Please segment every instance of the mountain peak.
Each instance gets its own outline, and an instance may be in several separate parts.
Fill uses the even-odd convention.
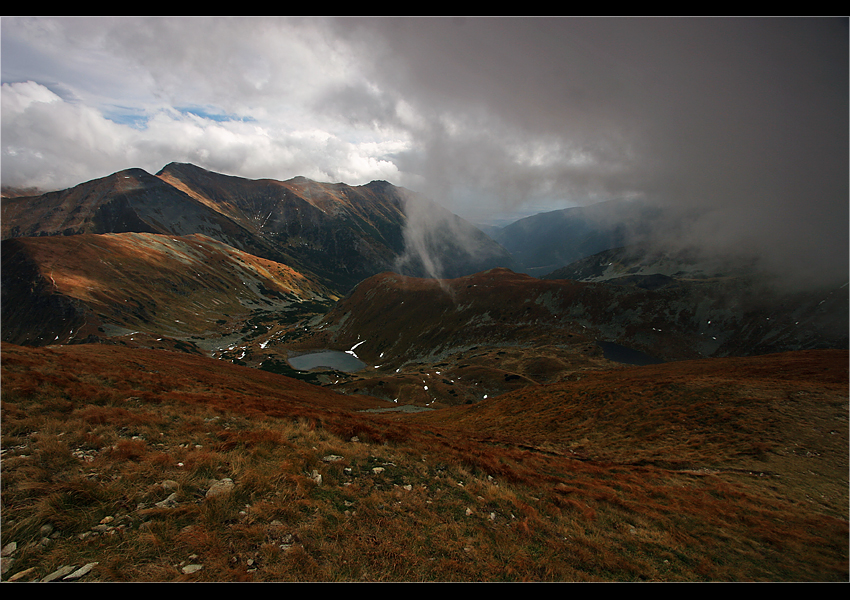
[[[176,172],[194,171],[199,172],[211,172],[191,163],[170,162],[166,165],[156,174],[158,177],[165,174]]]
[[[114,174],[108,177],[114,178],[129,177],[141,178],[152,177],[152,175],[143,169],[134,167],[133,167],[112,173]]]

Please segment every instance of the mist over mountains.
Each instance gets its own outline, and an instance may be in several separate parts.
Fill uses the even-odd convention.
[[[471,556],[466,540],[457,548],[462,574],[429,573],[416,579],[515,578],[503,568],[506,543],[536,558],[516,572],[521,579],[633,579],[632,573],[611,575],[593,554],[583,568],[538,572],[536,556],[566,557],[603,537],[618,561],[643,530],[652,531],[635,564],[659,558],[658,530],[698,540],[662,561],[656,579],[702,577],[750,578],[767,572],[786,577],[789,552],[784,546],[767,560],[759,553],[732,573],[705,565],[706,549],[723,566],[730,548],[759,548],[767,526],[779,527],[775,539],[794,539],[794,577],[846,577],[846,397],[849,300],[847,281],[792,287],[753,254],[721,252],[681,243],[690,225],[688,213],[669,214],[641,203],[616,201],[528,217],[487,235],[437,203],[381,180],[358,186],[315,182],[306,178],[248,180],[173,162],[154,175],[132,168],[58,192],[3,198],[0,285],[3,349],[4,549],[12,539],[21,547],[5,565],[19,578],[49,577],[55,569],[54,547],[73,555],[92,551],[88,578],[140,580],[195,576],[231,580],[303,578],[301,563],[282,573],[291,556],[316,556],[331,566],[314,579],[350,578],[350,564],[364,565],[360,581],[375,577],[374,550],[407,538],[422,540],[448,526],[445,537],[416,549],[410,562],[427,570],[460,536],[493,541],[484,558]],[[108,565],[116,538],[138,555],[139,574]],[[203,547],[190,550],[203,571],[177,571],[186,541],[202,530]],[[349,532],[334,524],[370,531],[365,547],[352,553]],[[40,542],[42,521],[48,518],[62,527],[48,549]],[[45,515],[32,505],[38,499],[73,498]],[[108,514],[121,520],[121,534],[100,533]],[[773,512],[751,523],[738,518],[742,512],[763,514],[767,503]],[[166,557],[147,551],[153,543],[177,548]],[[819,532],[823,557],[811,553],[812,530]],[[344,548],[329,548],[324,539],[345,539]],[[209,497],[223,481],[230,496]],[[410,533],[388,536],[388,524]],[[272,539],[266,555],[255,541]],[[699,507],[682,518],[682,506]]]
[[[582,342],[614,342],[664,360],[716,355],[739,355],[847,344],[847,278],[802,287],[770,269],[754,253],[715,252],[687,242],[687,232],[703,215],[697,211],[668,211],[642,201],[617,200],[530,216],[487,234],[428,198],[381,180],[358,186],[314,182],[306,178],[253,180],[215,173],[190,164],[169,163],[154,176],[141,169],[129,169],[61,191],[3,199],[3,339],[17,343],[101,341],[141,330],[152,340],[203,353],[220,353],[244,346],[240,356],[271,347],[282,326],[293,344],[295,322],[314,336],[309,343],[349,347],[362,338],[408,339],[403,350],[395,341],[393,354],[412,362],[478,345],[551,343],[564,326],[582,352],[597,351]],[[343,328],[329,338],[303,320],[322,313],[346,296],[324,327]],[[463,278],[493,270],[494,287],[465,283]],[[404,276],[394,291],[372,278],[388,271]],[[512,273],[527,273],[559,284],[544,292],[532,277],[516,279]],[[366,314],[388,314],[405,306],[392,327]],[[445,301],[456,308],[442,316],[429,312]],[[432,279],[438,288],[411,283],[421,277]],[[547,307],[546,315],[519,309],[523,306]],[[575,282],[589,283],[577,301]],[[472,323],[494,323],[496,327],[470,327]],[[499,312],[523,319],[497,319]]]

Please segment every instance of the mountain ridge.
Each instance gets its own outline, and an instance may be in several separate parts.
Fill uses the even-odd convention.
[[[544,212],[522,218],[500,228],[493,228],[489,234],[513,254],[520,268],[530,274],[541,275],[601,251],[650,238],[654,223],[662,213],[660,208],[639,200],[615,199],[584,206],[580,206]]]
[[[290,265],[303,272],[311,273],[342,293],[373,273],[395,269],[415,275],[425,275],[430,261],[435,258],[448,276],[472,273],[499,264],[511,264],[510,254],[472,225],[429,200],[387,182],[377,181],[361,186],[319,183],[300,176],[283,182],[271,179],[253,180],[215,173],[187,163],[169,163],[155,176],[134,167],[63,190],[35,196],[2,199],[2,238],[87,233],[140,232],[181,235],[202,233],[244,251]],[[436,225],[426,227],[426,238],[407,239],[412,213],[437,215]],[[444,223],[451,225],[451,237],[433,228]]]

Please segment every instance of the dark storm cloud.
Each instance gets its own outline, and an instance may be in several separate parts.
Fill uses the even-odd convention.
[[[726,250],[759,251],[772,267],[846,273],[848,244],[848,40],[846,19],[416,19],[338,20],[332,25],[370,58],[367,76],[387,96],[401,97],[417,117],[406,122],[397,111],[391,124],[408,129],[415,143],[397,159],[402,172],[421,175],[420,190],[451,203],[452,190],[477,189],[484,199],[510,204],[546,195],[579,203],[636,193],[673,207],[701,207],[707,215],[686,230],[690,242]]]

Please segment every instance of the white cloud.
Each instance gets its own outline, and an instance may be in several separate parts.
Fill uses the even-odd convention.
[[[61,98],[45,87],[30,81],[2,85],[2,111],[6,114],[17,115],[23,112],[33,103],[49,103],[61,101]]]
[[[302,175],[323,180],[345,181],[354,184],[366,183],[372,179],[396,179],[399,170],[383,157],[406,146],[400,141],[349,143],[331,132],[316,128],[286,131],[276,130],[255,122],[218,121],[172,110],[161,110],[149,116],[144,127],[138,128],[108,120],[94,108],[65,101],[45,87],[32,81],[2,85],[2,124],[3,146],[2,177],[4,185],[35,185],[44,189],[60,189],[130,167],[140,167],[153,172],[172,161],[191,162],[216,171],[252,178],[272,177],[287,178]]]

